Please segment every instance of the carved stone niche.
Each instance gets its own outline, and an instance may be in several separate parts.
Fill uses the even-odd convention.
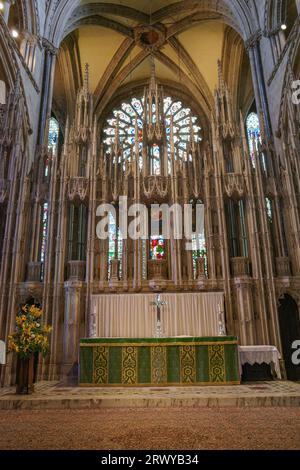
[[[74,177],[69,180],[68,185],[68,197],[71,202],[80,204],[87,200],[88,196],[88,186],[89,182],[88,178],[84,177]]]
[[[85,271],[86,263],[85,261],[81,261],[75,260],[77,261],[69,261],[68,264],[68,280],[75,281],[84,281],[85,279]]]
[[[166,280],[167,278],[167,260],[163,259],[159,260],[148,260],[148,273],[149,280]]]
[[[246,187],[245,180],[242,174],[233,173],[229,173],[225,175],[224,176],[224,185],[225,195],[229,198],[236,199],[234,200],[239,200],[243,198],[246,192]]]
[[[231,267],[233,275],[233,277],[242,277],[249,276],[250,272],[250,270],[249,259],[245,257],[233,257],[235,258],[231,258]]]
[[[141,184],[141,193],[144,200],[148,202],[157,203],[167,202],[168,200],[170,182],[168,177],[156,175],[151,175],[144,178]]]
[[[197,273],[197,280],[202,280],[206,278],[205,267],[205,259],[204,257],[200,257],[196,259]]]
[[[41,281],[42,267],[42,263],[40,262],[29,262],[27,265],[27,271],[26,282],[39,282]]]
[[[287,257],[276,257],[275,260],[276,268],[276,272],[278,277],[289,277],[291,274],[290,263],[290,259]]]

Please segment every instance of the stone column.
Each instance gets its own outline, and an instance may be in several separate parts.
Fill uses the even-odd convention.
[[[55,62],[55,57],[57,50],[44,38],[42,42],[45,51],[44,58],[44,65],[42,83],[41,98],[39,114],[38,135],[37,146],[36,148],[35,159],[42,162],[48,152],[47,144],[48,142],[48,126],[47,124],[51,114],[53,82],[54,78]],[[35,199],[32,211],[34,219],[33,222],[35,228],[33,237],[31,241],[30,256],[29,262],[38,262],[38,250],[40,242],[40,213],[41,207],[38,198]],[[41,183],[41,181],[36,181],[36,185]],[[40,177],[39,171],[37,176]]]
[[[54,77],[55,67],[55,63],[56,55],[58,51],[47,39],[43,38],[42,40],[42,44],[45,51],[42,84],[40,110],[39,120],[38,139],[38,146],[43,146],[46,142],[46,138],[45,134],[48,128],[47,121],[50,117],[51,113],[53,90]]]
[[[78,374],[78,360],[79,344],[80,338],[83,334],[85,326],[80,314],[81,309],[84,299],[84,283],[80,281],[67,281],[65,284],[65,306],[63,346],[63,366],[62,375],[66,381],[76,381]]]
[[[269,109],[266,88],[264,73],[262,63],[261,53],[260,48],[261,32],[257,31],[246,41],[245,46],[249,54],[249,58],[252,71],[252,78],[254,90],[256,104],[259,112],[262,112],[264,119],[264,126],[268,139],[273,140],[272,133],[272,129]]]

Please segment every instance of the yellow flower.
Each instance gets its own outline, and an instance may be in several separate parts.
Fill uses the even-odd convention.
[[[29,311],[34,317],[39,318],[42,314],[42,310],[34,305],[30,307]]]
[[[51,332],[52,330],[52,326],[48,325],[45,325],[43,329],[43,331],[47,334]]]

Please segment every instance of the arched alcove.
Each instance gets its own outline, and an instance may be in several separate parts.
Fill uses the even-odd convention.
[[[280,299],[280,303],[278,311],[283,355],[288,380],[300,380],[300,365],[293,364],[292,359],[292,355],[294,351],[293,347],[293,342],[300,339],[300,321],[298,305],[290,295],[286,294]]]

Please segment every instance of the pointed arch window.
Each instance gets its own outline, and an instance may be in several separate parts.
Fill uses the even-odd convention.
[[[246,122],[246,126],[248,142],[249,149],[252,165],[255,169],[256,164],[255,159],[255,152],[259,150],[262,143],[260,126],[258,114],[252,111],[248,116]],[[267,168],[265,156],[262,152],[261,155],[261,161],[264,172],[267,172]]]
[[[48,146],[49,150],[50,148],[54,150],[55,151],[57,150],[59,134],[59,124],[57,120],[53,117],[51,117],[50,119],[49,126],[48,142]]]
[[[48,151],[52,152],[52,154],[56,154],[58,148],[59,132],[59,124],[57,120],[53,117],[51,117],[49,122],[48,143]],[[48,177],[49,175],[49,160],[47,159],[45,163],[44,177]]]
[[[255,112],[251,112],[248,116],[246,122],[247,133],[249,150],[250,152],[250,156],[253,167],[255,167],[255,152],[261,143],[261,134],[259,120],[258,116]]]

